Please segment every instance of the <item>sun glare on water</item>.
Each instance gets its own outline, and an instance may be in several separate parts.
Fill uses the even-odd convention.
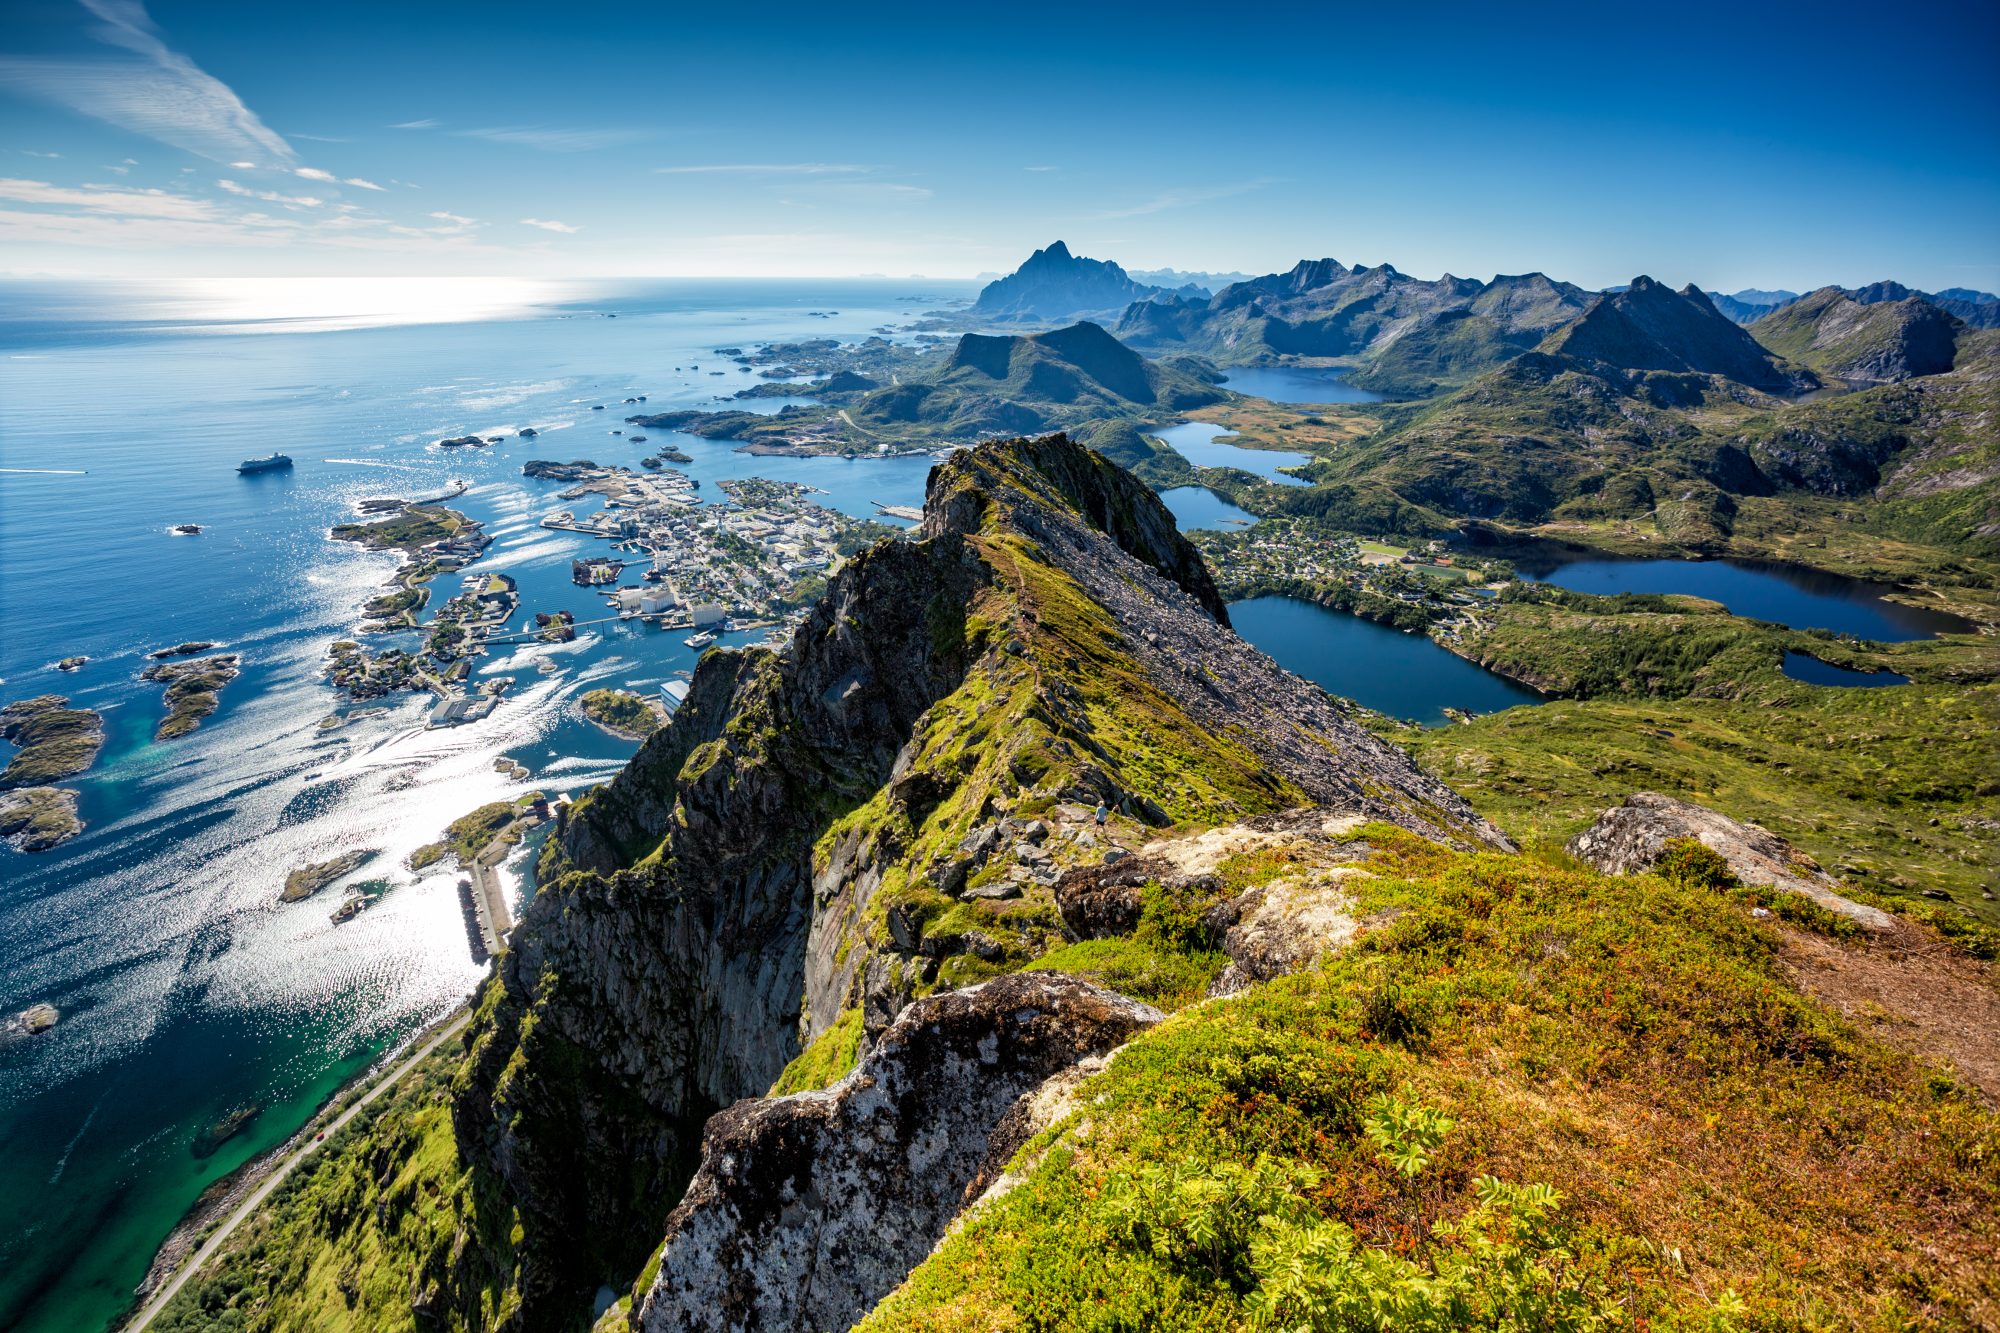
[[[226,325],[239,333],[247,328],[332,330],[407,324],[454,323],[507,317],[580,295],[574,283],[511,277],[248,277],[186,280],[172,284],[161,296],[155,319]]]

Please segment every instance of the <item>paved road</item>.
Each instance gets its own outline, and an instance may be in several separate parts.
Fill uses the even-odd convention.
[[[250,1214],[311,1152],[324,1145],[317,1139],[310,1139],[280,1162],[209,1237],[125,1327],[124,1333],[141,1333],[177,1293]],[[467,1024],[471,1012],[462,1009],[403,1061],[375,1083],[355,1103],[335,1118],[323,1131],[326,1139],[351,1120],[362,1108],[400,1081],[413,1067]]]

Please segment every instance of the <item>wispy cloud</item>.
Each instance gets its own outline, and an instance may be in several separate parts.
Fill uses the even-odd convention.
[[[24,204],[75,209],[90,213],[161,219],[200,220],[214,217],[217,211],[213,202],[157,189],[135,190],[103,185],[88,185],[80,189],[25,179],[0,178],[0,200]]]
[[[435,128],[442,123],[436,119],[424,118],[393,124],[387,127],[392,129],[411,130]]]
[[[307,208],[321,207],[326,200],[310,195],[288,195],[278,192],[251,188],[229,179],[218,179],[216,185],[226,192],[242,197],[259,199],[263,201]]]
[[[571,152],[590,151],[633,143],[649,137],[646,131],[626,128],[564,129],[537,127],[484,127],[453,132],[461,137],[473,137],[497,143],[529,147],[548,152]]]
[[[1189,187],[1166,190],[1132,207],[1106,210],[1086,215],[1089,220],[1112,220],[1145,215],[1196,205],[1246,193],[1274,183],[1277,178],[1266,177],[1248,181],[1208,187]]]
[[[580,227],[554,220],[531,218],[524,218],[519,220],[522,225],[562,234],[575,234],[581,231]]]
[[[21,150],[28,156],[45,159],[58,159],[62,157],[62,154],[55,152],[44,152],[33,150]]]
[[[752,175],[815,175],[871,172],[874,167],[864,165],[815,162],[794,163],[754,163],[689,165],[654,168],[657,174],[729,174]]]
[[[1058,168],[1051,165],[1030,165],[1023,168],[1024,171],[1040,173],[1057,171]]]
[[[230,88],[169,47],[139,0],[80,0],[99,21],[90,31],[98,40],[131,53],[138,59],[56,60],[20,57],[0,59],[0,81],[78,112],[218,162],[250,157],[289,163],[295,155],[289,144],[254,115]]]
[[[933,191],[926,187],[894,182],[872,181],[832,181],[806,184],[792,189],[791,194],[827,198],[857,199],[878,202],[914,202],[932,197]]]
[[[478,225],[479,220],[445,211],[433,211],[427,215],[433,219],[460,227],[470,227]]]
[[[349,138],[311,134],[294,131],[289,136],[293,138],[317,142],[342,144],[353,142]]]
[[[331,184],[340,184],[375,191],[382,191],[385,187],[362,178],[343,178],[322,169],[309,167],[293,168],[292,174],[304,179]]]

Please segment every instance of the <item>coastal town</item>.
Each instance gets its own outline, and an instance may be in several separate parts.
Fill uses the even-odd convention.
[[[510,629],[523,607],[518,583],[510,575],[466,570],[492,543],[480,524],[437,503],[369,501],[362,508],[372,521],[339,525],[329,535],[374,549],[399,551],[404,558],[385,591],[364,605],[359,636],[331,644],[327,672],[333,684],[357,703],[409,691],[437,696],[426,725],[451,726],[487,717],[513,682],[506,675],[472,686],[472,664],[493,645],[524,642],[566,642],[588,625],[630,620],[670,631],[688,631],[686,646],[705,649],[724,631],[768,629],[780,635],[824,589],[826,576],[843,558],[901,529],[881,521],[857,519],[815,502],[812,487],[757,478],[724,481],[705,499],[699,481],[660,463],[664,448],[641,471],[591,462],[528,461],[521,470],[527,479],[566,483],[539,527],[603,539],[613,553],[576,557],[571,581],[603,599],[604,613],[580,617],[570,609],[532,610],[532,620]],[[461,588],[424,620],[438,577],[459,574]],[[405,635],[401,645],[370,647],[366,636]],[[884,516],[915,517],[906,509],[881,505]],[[579,502],[595,496],[602,506],[579,514]]]

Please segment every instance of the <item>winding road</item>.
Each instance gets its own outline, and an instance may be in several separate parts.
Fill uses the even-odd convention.
[[[225,1243],[232,1233],[299,1164],[372,1101],[393,1086],[442,1043],[466,1027],[471,1011],[462,1009],[419,1045],[407,1058],[375,1082],[361,1097],[272,1169],[133,1318],[124,1327],[124,1333],[141,1333],[210,1257]]]

